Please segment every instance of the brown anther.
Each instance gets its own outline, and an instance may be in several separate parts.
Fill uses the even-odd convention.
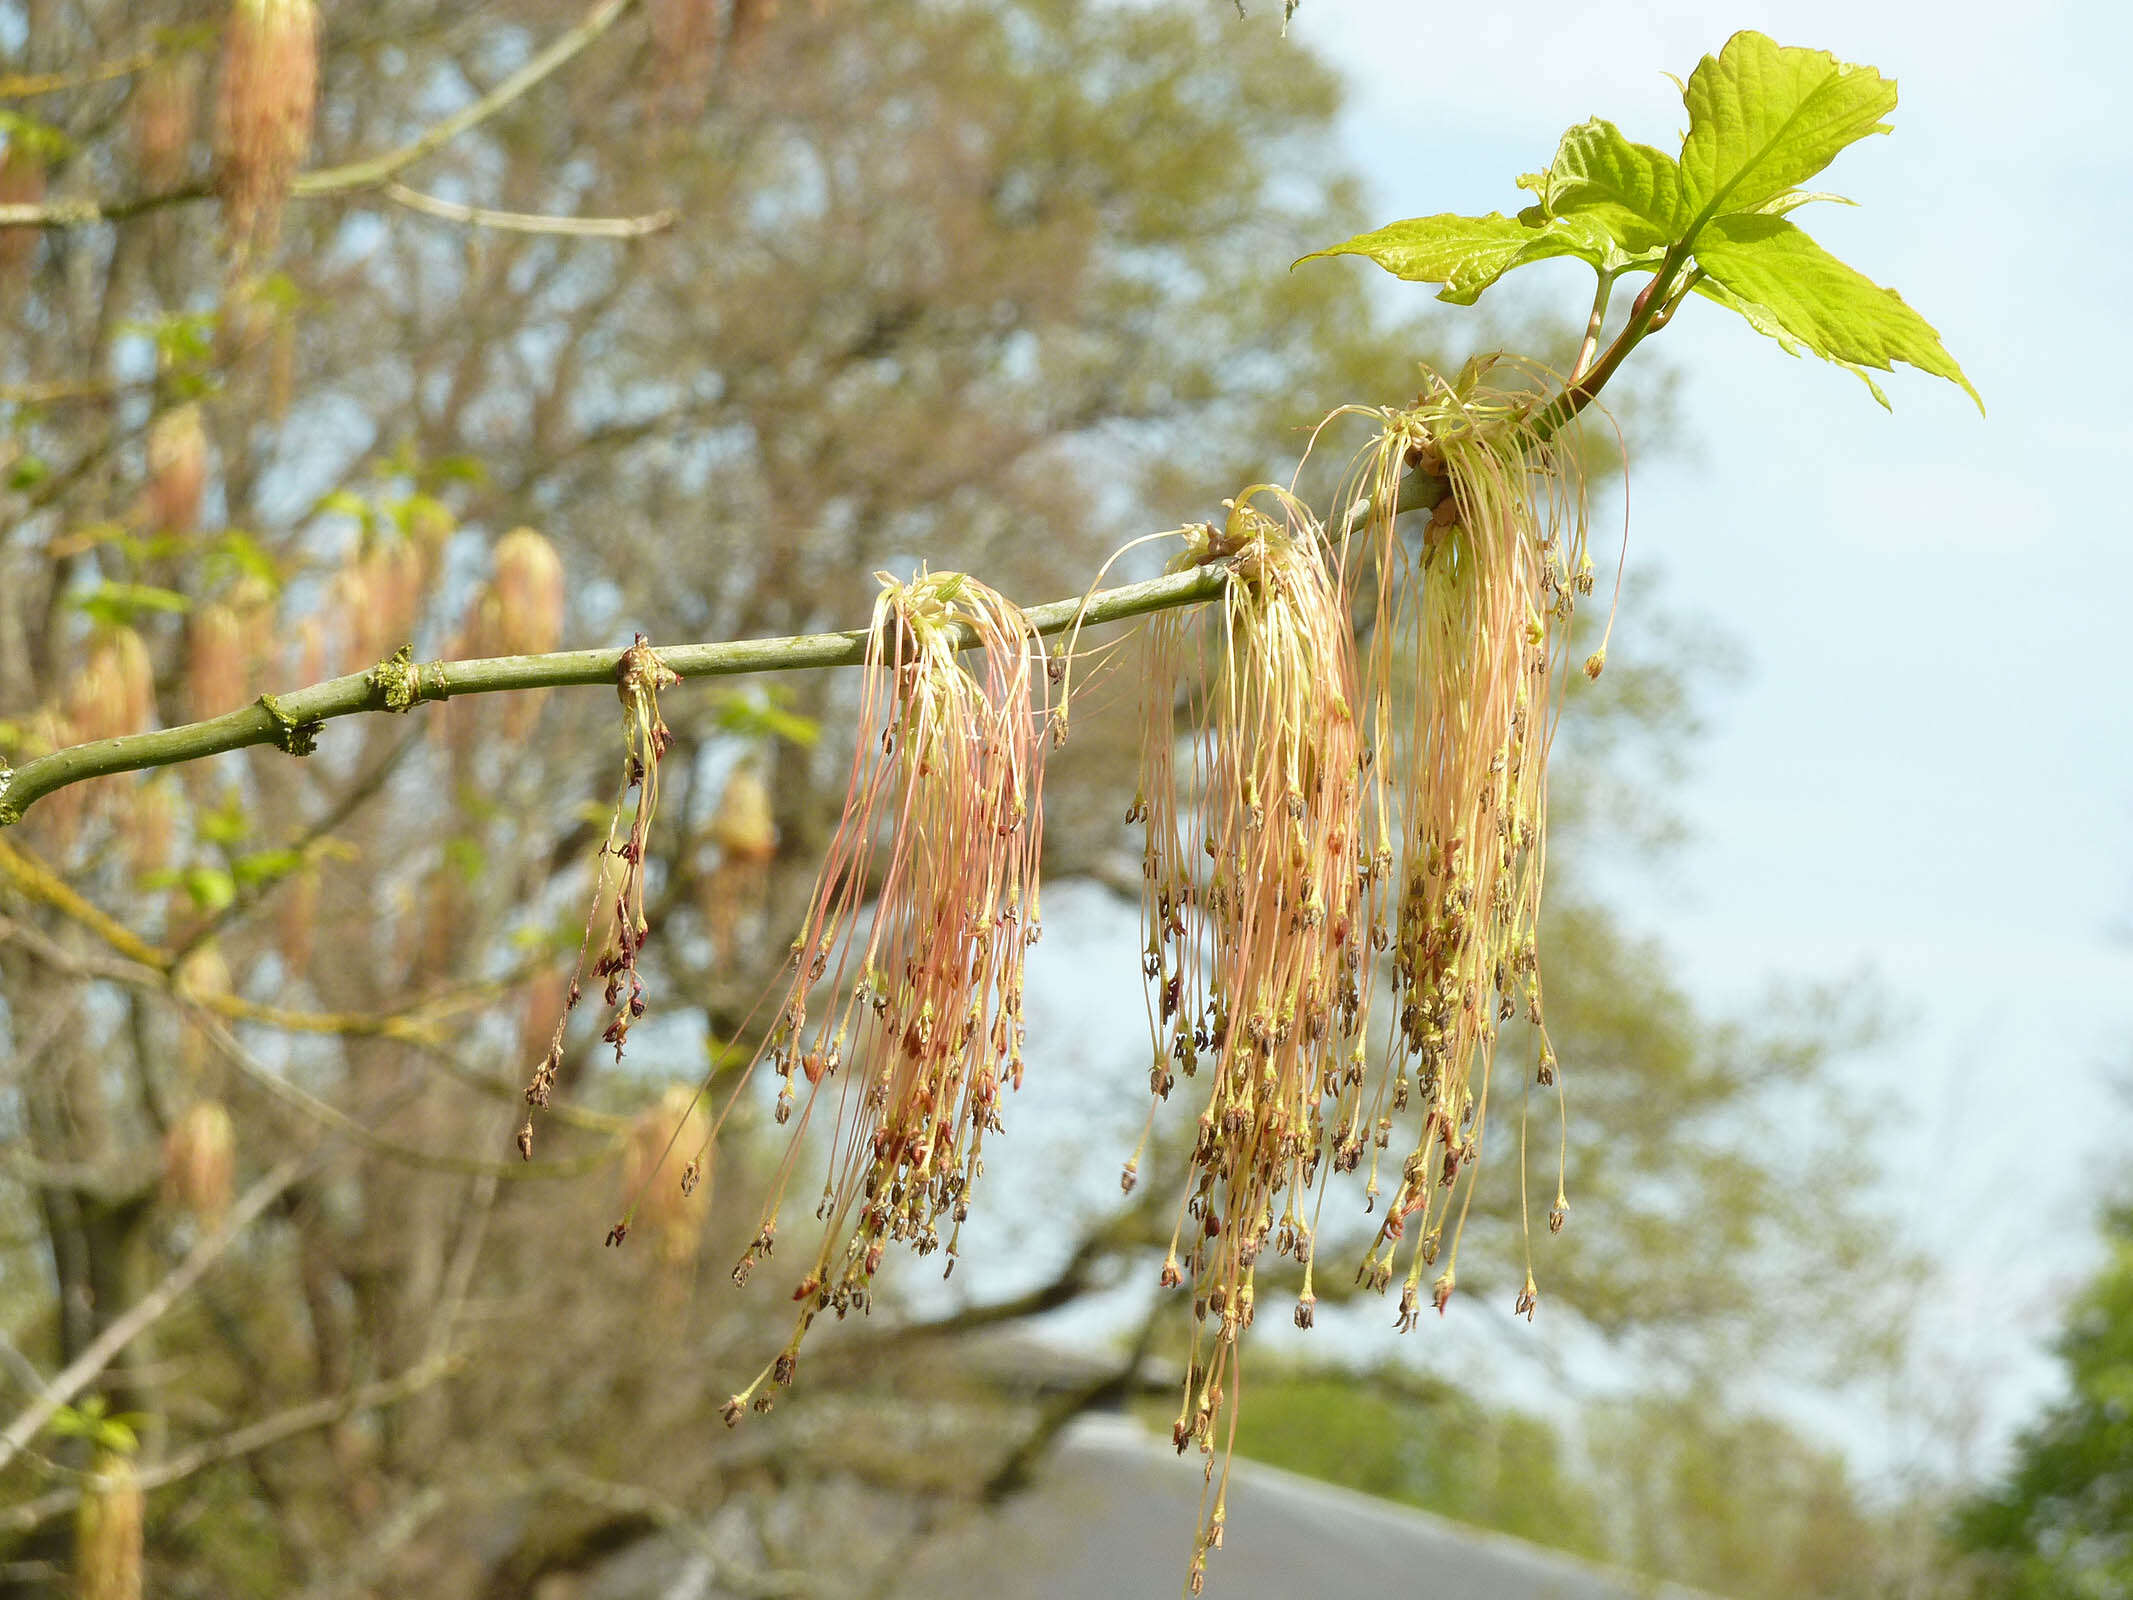
[[[627,1237],[629,1225],[626,1219],[618,1222],[609,1230],[604,1244],[609,1247],[619,1246]]]

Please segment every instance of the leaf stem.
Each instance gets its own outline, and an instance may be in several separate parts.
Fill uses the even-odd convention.
[[[1573,420],[1596,396],[1639,342],[1657,326],[1663,326],[1662,313],[1671,316],[1674,290],[1689,256],[1686,243],[1675,243],[1664,256],[1650,281],[1642,288],[1633,303],[1627,322],[1605,353],[1584,372],[1576,374],[1559,395],[1534,418],[1534,428],[1539,438],[1546,439]]]
[[[1574,383],[1583,377],[1589,369],[1598,351],[1599,338],[1615,281],[1619,273],[1596,268],[1598,281],[1585,335],[1570,375],[1570,381]]]

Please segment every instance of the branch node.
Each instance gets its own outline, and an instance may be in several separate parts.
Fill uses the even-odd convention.
[[[21,821],[21,811],[8,802],[6,797],[14,779],[14,771],[5,761],[0,761],[0,829]]]
[[[286,753],[298,757],[307,756],[315,751],[322,722],[315,719],[307,721],[300,720],[284,710],[276,697],[270,694],[261,694],[257,702],[275,722],[274,744]]]
[[[419,668],[412,662],[412,645],[402,644],[391,657],[375,666],[367,676],[372,688],[381,698],[383,709],[389,712],[408,712],[422,697]]]

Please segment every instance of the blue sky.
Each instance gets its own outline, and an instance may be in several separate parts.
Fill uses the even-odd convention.
[[[2133,728],[2122,683],[2128,520],[2120,495],[2133,439],[2133,412],[2111,379],[2133,365],[2125,292],[2133,142],[2111,108],[2133,24],[2101,5],[2030,8],[1849,3],[1452,7],[1400,0],[1306,0],[1290,31],[1345,70],[1354,86],[1344,132],[1383,219],[1446,210],[1516,209],[1515,174],[1543,166],[1561,129],[1596,113],[1670,149],[1685,119],[1670,81],[1744,26],[1879,67],[1900,81],[1894,135],[1855,147],[1815,183],[1859,202],[1800,214],[1810,232],[1933,319],[1990,407],[1983,421],[1957,389],[1904,371],[1888,384],[1893,418],[1837,368],[1789,359],[1714,306],[1692,305],[1666,334],[1689,448],[1632,474],[1631,568],[1664,572],[1668,602],[1718,621],[1748,655],[1750,674],[1720,699],[1683,804],[1694,842],[1664,874],[1626,877],[1622,903],[1674,951],[1697,994],[1717,1005],[1750,999],[1775,979],[1876,974],[1890,1002],[1891,1038],[1858,1068],[1862,1093],[1895,1097],[1883,1144],[1894,1210],[1942,1269],[1921,1311],[1920,1387],[1961,1386],[1976,1423],[1905,1443],[1878,1419],[1837,1424],[1866,1464],[1974,1446],[1983,1465],[2052,1383],[2037,1345],[2092,1252],[2090,1222],[2102,1184],[2133,1152],[2113,1078],[2133,1067]],[[1565,316],[1581,316],[1587,289],[1559,278]],[[1616,654],[1635,650],[1635,612],[1616,630]]]

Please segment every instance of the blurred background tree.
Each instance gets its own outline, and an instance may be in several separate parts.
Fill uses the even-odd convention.
[[[648,1],[558,71],[392,178],[291,195],[275,223],[233,191],[220,6],[0,0],[2,195],[17,202],[169,201],[1,230],[0,757],[203,716],[391,654],[468,654],[847,627],[865,614],[873,568],[964,567],[1025,599],[1079,592],[1122,537],[1210,514],[1222,493],[1290,471],[1309,426],[1339,401],[1405,399],[1416,359],[1497,343],[1560,360],[1568,325],[1395,323],[1342,275],[1281,269],[1365,221],[1333,144],[1339,87],[1301,48],[1216,6]],[[461,703],[334,729],[308,761],[260,750],[53,795],[5,837],[0,893],[0,1315],[16,1402],[91,1348],[227,1217],[244,1225],[196,1289],[125,1345],[82,1404],[136,1417],[147,1570],[170,1594],[528,1594],[659,1528],[708,1528],[729,1590],[863,1592],[943,1515],[1006,1485],[1094,1385],[1059,1402],[981,1349],[1127,1280],[1151,1288],[1180,1127],[1124,1213],[1017,1183],[1019,1160],[1116,1170],[1071,1129],[1017,1123],[986,1203],[1041,1240],[1036,1278],[893,1304],[825,1347],[789,1403],[728,1437],[717,1406],[774,1343],[780,1291],[726,1284],[778,1142],[761,1105],[729,1125],[705,1191],[647,1217],[650,1249],[599,1250],[622,1189],[680,1114],[668,1091],[724,1064],[777,964],[839,805],[850,685],[819,674],[667,697],[678,774],[654,845],[650,1019],[619,1069],[576,1033],[536,1161],[514,1159],[517,1091],[556,1014],[615,756],[605,695]],[[1706,1019],[1607,912],[1578,860],[1663,835],[1663,785],[1717,653],[1701,635],[1648,629],[1572,710],[1552,913],[1557,1041],[1569,1073],[1572,1227],[1544,1245],[1545,1315],[1577,1319],[1655,1381],[1720,1383],[1746,1363],[1854,1361],[1903,1271],[1873,1228],[1835,1063],[1861,1029],[1824,997],[1735,1026]],[[1584,1474],[1561,1438],[1443,1382],[1371,1383],[1332,1373],[1264,1396],[1253,1439],[1338,1429],[1375,1488],[1593,1553],[1780,1594],[1791,1553],[1683,1554],[1696,1461],[1634,1447],[1666,1485]],[[445,9],[386,0],[324,16],[311,172],[407,147],[590,19],[552,0]],[[1131,717],[1085,715],[1051,777],[1046,872],[1131,891]],[[0,1526],[22,1585],[70,1569],[97,1444],[79,1428],[4,1467]],[[1507,1309],[1518,1275],[1516,1159],[1497,1152],[1472,1261],[1481,1301]],[[1487,1486],[1486,1449],[1575,1510],[1542,1518]],[[1761,1483],[1807,1509],[1849,1502],[1812,1464]],[[1623,403],[1634,437],[1665,421],[1663,380]],[[1097,1064],[1124,1099],[1145,1079],[1139,1058]],[[1130,650],[1092,698],[1131,701]],[[623,218],[608,238],[540,218]],[[1436,1442],[1424,1481],[1396,1438]]]
[[[2058,1346],[2070,1391],[2023,1434],[2003,1482],[1963,1505],[1955,1522],[1959,1544],[1978,1555],[1991,1592],[2031,1600],[2062,1600],[2133,1593],[2133,1206],[2122,1202],[2106,1211],[2100,1228],[2106,1260],[2069,1309]]]

